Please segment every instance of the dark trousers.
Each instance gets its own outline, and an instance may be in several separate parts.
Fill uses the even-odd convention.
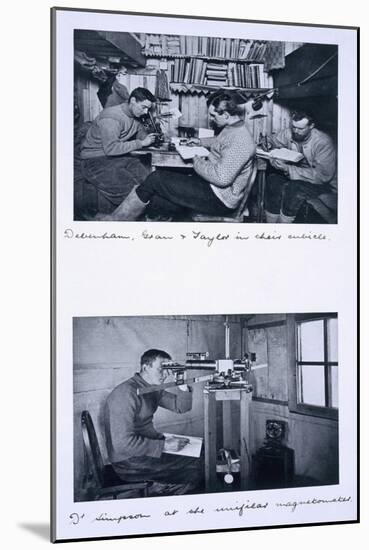
[[[199,484],[203,476],[203,462],[202,458],[194,458],[176,455],[172,455],[163,453],[160,458],[146,457],[135,457],[131,459],[117,463],[112,464],[114,470],[121,479],[125,481],[157,481],[165,483],[184,484],[191,482],[195,485]]]
[[[223,204],[221,200],[214,194],[208,182],[196,174],[190,174],[166,170],[157,170],[148,176],[144,183],[139,186],[136,190],[138,197],[144,202],[151,201],[146,210],[147,216],[151,218],[164,217],[175,217],[192,211],[204,214],[224,216],[230,215],[234,211]]]
[[[267,211],[274,214],[278,214],[281,212],[286,216],[295,217],[297,213],[304,201],[310,198],[315,198],[324,193],[327,193],[331,191],[329,184],[312,184],[308,182],[300,180],[290,180],[286,177],[280,174],[274,173],[270,173],[267,178],[265,194],[265,207]]]
[[[142,183],[149,174],[149,168],[136,158],[124,156],[120,157],[99,157],[82,160],[82,174],[87,181],[96,187],[99,193],[105,198],[108,205],[107,209],[107,213],[112,212],[126,197],[134,187]]]

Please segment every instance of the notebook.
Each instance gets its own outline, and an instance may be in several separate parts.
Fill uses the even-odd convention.
[[[292,163],[298,163],[304,158],[303,154],[296,151],[285,148],[273,149],[267,152],[260,148],[257,148],[257,155],[264,158],[272,158]]]
[[[184,160],[186,160],[193,159],[197,154],[197,156],[206,157],[209,155],[209,151],[205,147],[199,146],[195,146],[177,145],[176,148],[177,151]]]
[[[171,452],[167,451],[162,451],[165,453],[177,455],[187,456],[194,457],[199,457],[201,452],[203,438],[192,436],[167,433],[162,434],[166,437],[173,437],[186,440],[186,444],[181,450],[176,452],[172,451]]]

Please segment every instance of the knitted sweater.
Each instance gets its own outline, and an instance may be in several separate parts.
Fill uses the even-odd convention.
[[[213,138],[200,140],[202,145],[210,145],[210,155],[206,158],[195,158],[193,162],[196,173],[210,183],[213,191],[222,202],[228,207],[232,209],[236,208],[242,198],[253,168],[253,160],[256,149],[251,135],[243,120],[232,125],[225,126],[217,137]]]
[[[142,148],[141,140],[145,138],[147,133],[140,120],[136,119],[131,113],[128,103],[121,104],[103,109],[91,125],[82,144],[81,151],[81,158],[84,159],[106,156],[111,157],[125,154]]]
[[[156,392],[141,395],[137,395],[137,388],[148,387],[147,383],[137,372],[133,377],[120,384],[110,394],[107,399],[104,413],[106,440],[109,459],[113,464],[134,457],[147,456],[160,458],[164,445],[164,436],[155,430],[153,423],[153,416],[159,406],[178,413],[189,411],[192,407],[192,391],[181,391],[177,394],[161,390]]]
[[[294,180],[302,180],[314,184],[329,184],[333,187],[337,189],[336,163],[336,151],[333,143],[330,137],[320,130],[313,128],[309,137],[305,142],[298,142],[293,140],[291,129],[284,130],[271,138],[272,145],[277,148],[284,147],[288,149],[300,152],[304,155],[304,159],[298,164],[286,164],[289,179]]]

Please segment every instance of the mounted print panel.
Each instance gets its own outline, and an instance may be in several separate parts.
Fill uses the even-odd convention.
[[[357,28],[232,20],[57,8],[52,10],[53,202],[52,541],[68,541],[357,522],[357,379],[356,330],[357,53]]]

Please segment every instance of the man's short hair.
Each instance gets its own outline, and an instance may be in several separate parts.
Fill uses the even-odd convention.
[[[291,112],[291,117],[293,121],[299,121],[303,119],[307,119],[309,124],[310,125],[314,123],[315,122],[313,117],[311,114],[311,113],[303,111],[296,111],[298,110]]]
[[[158,349],[149,349],[142,355],[140,361],[141,367],[146,364],[150,365],[151,366],[154,361],[158,358],[166,360],[171,360],[171,356],[166,352],[162,350]]]
[[[226,111],[232,116],[236,115],[241,117],[244,113],[244,110],[239,101],[237,97],[233,94],[225,92],[217,95],[209,102],[208,107],[212,105],[217,113],[221,115]]]
[[[142,87],[139,87],[134,89],[131,93],[129,97],[129,102],[133,97],[138,102],[142,102],[146,100],[151,101],[149,102],[155,103],[156,99],[154,95],[147,89]]]

